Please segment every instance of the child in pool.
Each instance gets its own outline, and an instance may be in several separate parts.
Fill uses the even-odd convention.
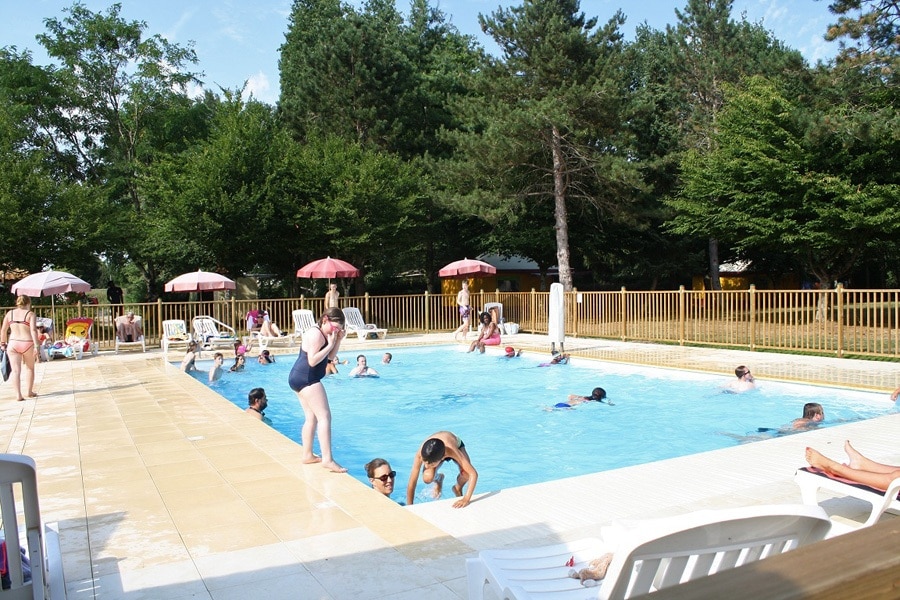
[[[563,403],[557,403],[553,408],[571,408],[585,402],[594,401],[602,403],[606,403],[610,405],[615,405],[606,399],[606,393],[604,389],[599,387],[593,389],[590,396],[584,396],[572,394],[568,396],[567,402]]]
[[[440,431],[431,435],[423,444],[415,456],[407,487],[407,505],[413,505],[418,476],[421,469],[423,482],[427,484],[435,482],[435,490],[434,497],[439,498],[442,492],[443,474],[436,473],[440,466],[447,460],[452,460],[460,467],[456,483],[452,488],[455,495],[461,498],[453,504],[453,508],[462,508],[469,504],[477,482],[478,474],[471,462],[463,441],[456,435],[448,431]],[[469,488],[463,496],[463,489],[467,483]]]

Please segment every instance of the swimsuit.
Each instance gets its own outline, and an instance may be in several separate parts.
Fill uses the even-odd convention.
[[[558,404],[554,405],[554,408],[570,408],[573,406],[567,403],[556,403]]]
[[[470,307],[466,306],[460,306],[459,311],[460,317],[463,319],[467,319],[469,315],[470,311]]]
[[[14,339],[10,338],[8,345],[8,349],[18,354],[24,354],[33,348],[34,344],[33,340],[30,339],[26,340]],[[26,311],[24,320],[16,320],[10,315],[10,323],[27,325],[30,323],[27,319],[31,311]]]
[[[483,341],[482,344],[488,346],[499,345],[501,340],[499,331],[497,331],[488,338]]]
[[[320,382],[325,377],[325,373],[328,361],[324,360],[314,366],[310,366],[307,353],[301,348],[299,355],[290,372],[288,381],[289,385],[293,391],[298,392],[304,388]],[[327,341],[319,347],[319,351],[327,345]],[[322,333],[323,338],[326,336]]]

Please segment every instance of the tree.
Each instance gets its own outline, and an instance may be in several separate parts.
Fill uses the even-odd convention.
[[[838,40],[841,48],[837,58],[837,62],[848,66],[870,69],[882,76],[896,79],[900,71],[900,3],[896,0],[836,0],[829,5],[829,10],[839,16],[837,23],[831,25],[825,35],[825,39],[831,41]],[[846,39],[852,40],[852,44],[846,44]],[[847,16],[852,13],[858,13],[853,16]]]
[[[62,20],[52,18],[45,21],[48,33],[39,35],[38,40],[59,64],[43,71],[50,93],[44,96],[21,98],[41,103],[40,122],[47,145],[56,152],[59,165],[68,168],[68,179],[93,184],[107,201],[102,225],[109,228],[106,243],[95,248],[95,252],[123,252],[139,269],[151,289],[155,289],[158,278],[157,265],[141,253],[142,241],[148,233],[143,224],[144,199],[138,182],[142,168],[154,159],[155,153],[147,141],[150,122],[164,124],[152,116],[184,96],[186,85],[195,80],[195,74],[182,69],[198,61],[192,49],[171,44],[159,35],[144,37],[145,22],[127,22],[120,17],[121,4],[114,4],[104,13],[94,13],[77,3],[64,11],[69,15]]]
[[[522,213],[519,204],[552,201],[557,263],[562,284],[572,290],[568,213],[570,202],[587,202],[613,210],[639,185],[622,140],[618,137],[621,106],[626,93],[620,62],[622,49],[619,27],[624,19],[619,12],[604,26],[597,29],[597,19],[587,19],[579,11],[579,1],[526,0],[521,6],[498,10],[488,17],[479,16],[483,30],[493,37],[503,52],[502,60],[491,60],[473,81],[477,94],[460,101],[457,109],[466,130],[449,134],[457,147],[455,170],[462,194],[456,205],[458,210],[476,210],[494,223],[505,213]]]
[[[707,153],[692,151],[684,164],[684,184],[679,197],[672,203],[679,212],[674,222],[677,230],[688,234],[702,229],[731,243],[741,251],[758,250],[774,256],[782,251],[791,254],[826,287],[848,273],[866,247],[893,239],[900,233],[900,208],[895,201],[900,188],[897,182],[860,181],[852,168],[835,164],[826,158],[835,152],[835,140],[832,136],[808,137],[805,124],[811,119],[770,80],[755,75],[730,94],[718,120],[718,130],[714,137],[714,151]],[[886,136],[885,144],[896,144]]]

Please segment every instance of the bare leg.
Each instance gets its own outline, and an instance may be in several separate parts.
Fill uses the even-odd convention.
[[[316,421],[316,432],[318,436],[322,457],[322,466],[334,472],[341,473],[347,472],[347,469],[335,462],[332,455],[331,442],[331,414],[324,386],[319,382],[303,388],[298,394],[305,413],[308,409],[314,414]]]
[[[34,381],[35,375],[34,370],[35,356],[32,349],[25,354],[21,355],[25,376],[25,381],[28,392],[28,397],[36,397],[37,395],[34,391]]]
[[[23,401],[24,398],[21,392],[21,375],[23,356],[15,351],[8,351],[8,356],[10,363],[10,383],[12,387],[16,392],[18,401]]]
[[[467,483],[469,479],[468,474],[461,470],[460,470],[457,478],[457,482],[452,488],[453,491],[456,497],[461,497],[463,494],[463,486]]]
[[[853,448],[848,439],[845,443],[844,448],[849,459],[849,466],[854,469],[865,470],[865,471],[885,473],[895,471],[898,467],[875,462],[859,453],[855,448]]]
[[[875,472],[857,469],[842,464],[828,458],[811,448],[806,448],[806,459],[812,467],[821,469],[831,474],[881,490],[885,490],[895,478],[900,477],[900,467],[894,467],[892,471],[883,471]]]
[[[304,423],[301,429],[301,442],[303,450],[301,460],[305,464],[321,462],[321,458],[313,454],[313,438],[317,424],[315,413],[311,410],[301,394],[301,392],[297,392],[304,414]]]

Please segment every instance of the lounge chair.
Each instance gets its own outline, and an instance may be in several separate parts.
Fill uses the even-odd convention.
[[[503,326],[504,322],[503,311],[503,305],[499,302],[488,302],[483,305],[483,312],[491,313],[492,321],[497,324],[502,334],[505,333]]]
[[[48,350],[48,355],[50,359],[73,357],[77,360],[82,358],[84,353],[89,351],[96,354],[96,348],[93,344],[91,336],[92,331],[93,319],[84,317],[80,317],[69,319],[66,323],[66,327],[64,338],[54,343]]]
[[[365,322],[361,313],[358,308],[353,307],[342,308],[346,322],[346,326],[348,333],[355,333],[360,340],[380,338],[385,340],[387,333],[387,329],[377,327],[377,325]]]
[[[146,352],[145,336],[142,332],[137,339],[131,341],[127,341],[120,339],[119,332],[119,324],[128,317],[123,315],[116,318],[114,322],[116,328],[115,343],[115,353],[118,354],[121,347],[141,347],[142,352]],[[134,320],[135,326],[143,332],[142,324],[142,320],[140,316],[135,315]]]
[[[225,346],[230,347],[239,341],[234,329],[224,323],[208,316],[197,316],[192,320],[192,324],[195,338],[198,343],[201,347],[210,347]]]
[[[824,539],[831,528],[831,523],[823,508],[798,505],[780,505],[697,512],[676,517],[639,522],[633,526],[613,526],[605,529],[602,539],[590,539],[550,546],[483,551],[466,562],[469,600],[483,599],[486,582],[500,598],[521,600],[528,598],[615,599],[628,598],[671,586],[788,551],[800,546]],[[569,575],[571,567],[579,571],[591,561],[611,552],[612,559],[604,579],[595,587],[584,587],[580,580]]]
[[[871,504],[871,512],[863,526],[867,527],[876,523],[886,510],[900,511],[900,477],[894,479],[886,491],[879,490],[859,483],[830,475],[821,470],[810,467],[804,467],[797,470],[794,477],[795,481],[800,488],[803,502],[808,505],[814,506],[818,504],[817,492],[821,488],[862,500]]]
[[[293,333],[284,333],[280,336],[268,336],[262,335],[262,332],[258,330],[252,331],[243,340],[245,345],[248,347],[255,341],[259,344],[261,351],[272,345],[285,345],[292,347],[297,339],[301,334],[296,333],[296,327]]]
[[[170,347],[182,347],[187,348],[191,340],[191,336],[189,334],[184,320],[177,319],[175,320],[166,320],[162,322],[162,327],[163,331],[161,339],[161,346],[164,353],[167,353]]]
[[[294,335],[300,337],[307,330],[316,326],[316,321],[313,311],[306,309],[297,309],[292,312],[292,316],[294,325]]]
[[[0,513],[5,544],[10,588],[0,592],[0,598],[11,600],[65,598],[65,586],[57,526],[53,523],[45,529],[41,519],[37,489],[35,462],[30,457],[16,454],[0,454]],[[30,580],[25,576],[21,548],[24,549],[30,564]],[[19,516],[24,516],[24,532],[19,531]],[[17,511],[16,496],[21,497],[22,507]]]

